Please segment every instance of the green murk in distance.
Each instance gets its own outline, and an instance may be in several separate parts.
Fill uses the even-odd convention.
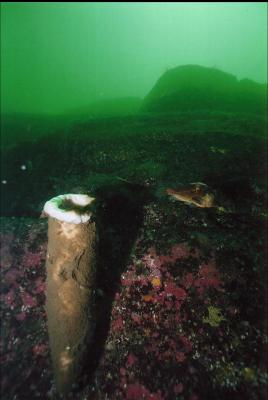
[[[177,66],[192,64],[215,68],[235,75],[239,80],[247,78],[260,83],[267,82],[267,6],[265,2],[219,3],[215,2],[187,3],[115,3],[61,3],[1,2],[1,108],[4,113],[21,113],[58,115],[64,113],[83,113],[94,115],[104,111],[113,114],[118,108],[124,113],[138,109],[140,100],[146,96],[161,75]]]

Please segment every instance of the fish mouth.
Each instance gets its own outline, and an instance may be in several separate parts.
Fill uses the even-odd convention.
[[[203,198],[199,199],[190,199],[186,197],[182,196],[176,196],[177,199],[187,204],[188,205],[195,205],[199,207],[203,207],[202,202],[201,203],[202,199]]]

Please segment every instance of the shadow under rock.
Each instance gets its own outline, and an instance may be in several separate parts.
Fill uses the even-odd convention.
[[[143,210],[145,205],[149,202],[152,197],[150,189],[143,186],[125,183],[110,185],[100,188],[96,194],[97,201],[96,212],[96,221],[99,233],[99,257],[97,269],[96,285],[97,289],[96,310],[96,325],[94,337],[86,358],[83,381],[87,386],[94,377],[94,373],[99,363],[109,331],[112,307],[116,292],[120,289],[120,279],[121,275],[126,269],[131,252],[143,221]]]

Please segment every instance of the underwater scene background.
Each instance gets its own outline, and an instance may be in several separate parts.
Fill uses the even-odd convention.
[[[38,3],[13,3],[1,2],[1,311],[1,400],[43,399],[154,400],[250,400],[267,399],[267,156],[267,3],[163,3]],[[66,193],[87,194],[95,198],[92,215],[98,234],[98,247],[94,285],[94,324],[79,374],[68,392],[60,395],[53,372],[47,324],[46,295],[48,220],[42,211],[47,200]]]

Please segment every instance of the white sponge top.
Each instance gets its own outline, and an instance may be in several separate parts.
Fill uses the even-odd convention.
[[[92,213],[87,210],[83,211],[83,209],[90,205],[95,199],[87,195],[79,194],[64,194],[53,198],[46,202],[43,211],[50,217],[55,218],[61,221],[69,223],[78,224],[87,222],[90,220]]]

